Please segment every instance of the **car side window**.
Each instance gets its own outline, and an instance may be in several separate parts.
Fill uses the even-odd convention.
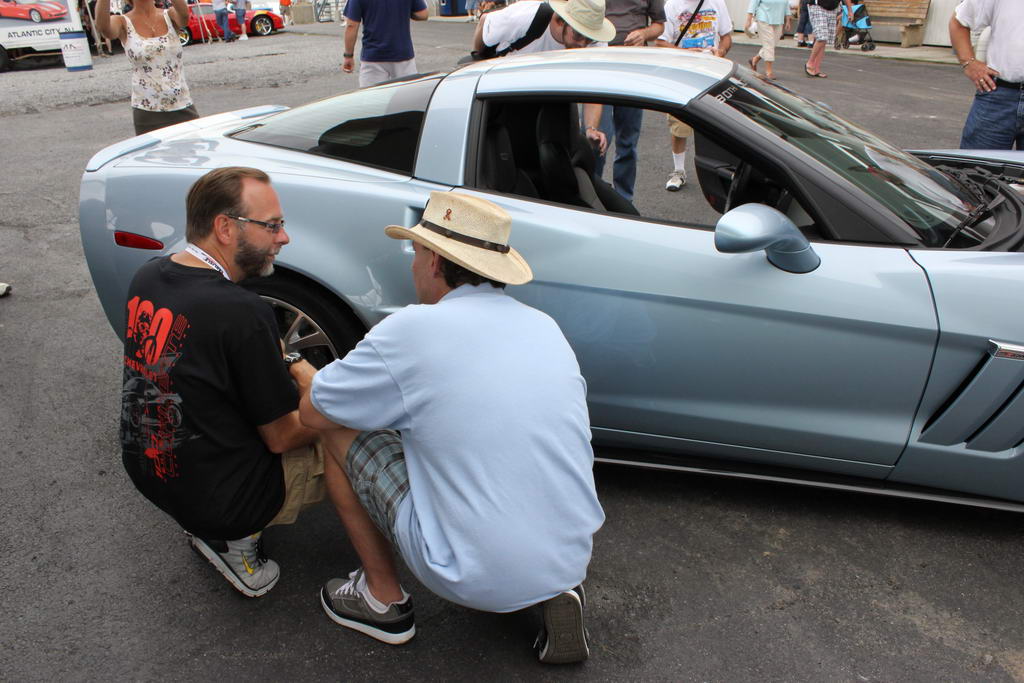
[[[684,185],[667,187],[675,168],[668,114],[649,108],[630,108],[639,112],[640,130],[635,147],[636,161],[632,196],[628,196],[628,177],[617,177],[615,140],[609,143],[602,169],[596,146],[587,139],[581,121],[582,103],[517,98],[513,100],[489,99],[484,101],[479,152],[475,168],[475,187],[592,210],[711,230],[724,211],[749,201],[764,202],[786,213],[811,236],[817,236],[811,217],[797,203],[783,184],[717,144],[697,127],[686,140]]]
[[[293,110],[284,111],[231,134],[233,138],[354,162],[410,175],[413,171],[417,146],[427,104],[440,79],[433,75],[354,91]]]

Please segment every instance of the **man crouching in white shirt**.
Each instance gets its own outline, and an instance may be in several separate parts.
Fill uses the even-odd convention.
[[[510,612],[541,604],[545,625],[536,643],[542,663],[578,662],[590,655],[583,623],[583,583],[591,557],[593,536],[605,519],[595,491],[586,386],[573,351],[553,319],[505,294],[505,284],[525,284],[533,278],[529,264],[508,243],[512,220],[504,210],[487,200],[454,192],[433,192],[420,223],[410,227],[388,226],[388,237],[413,241],[412,276],[420,305],[410,305],[378,323],[350,353],[319,371],[299,407],[303,423],[321,431],[329,454],[324,470],[334,502],[362,564],[345,579],[330,579],[321,590],[321,604],[332,621],[391,644],[404,643],[415,635],[412,600],[399,584],[393,554],[396,549],[415,577],[437,595],[461,605],[488,612]]]

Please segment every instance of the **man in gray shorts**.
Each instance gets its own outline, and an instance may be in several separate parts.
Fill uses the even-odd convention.
[[[354,52],[356,40],[361,26],[363,31],[359,87],[368,87],[384,81],[417,73],[409,21],[425,21],[428,17],[428,11],[424,0],[348,0],[344,12],[346,22],[342,68],[343,72],[350,73],[354,70]]]
[[[591,557],[592,537],[605,519],[594,488],[586,387],[571,349],[554,320],[504,294],[505,285],[527,283],[533,275],[524,258],[507,244],[512,222],[505,210],[484,199],[455,192],[433,192],[420,223],[411,227],[389,226],[385,231],[391,238],[413,240],[412,275],[420,305],[408,306],[378,323],[346,357],[320,369],[299,405],[303,424],[323,431],[327,487],[362,565],[343,579],[330,579],[321,590],[321,604],[332,621],[391,644],[404,643],[416,634],[412,600],[399,583],[393,554],[395,549],[418,580],[437,595],[464,606],[491,612],[509,612],[541,604],[544,626],[536,644],[542,663],[580,662],[590,654],[583,623],[583,583]]]

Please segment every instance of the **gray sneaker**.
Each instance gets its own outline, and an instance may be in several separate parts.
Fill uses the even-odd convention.
[[[364,571],[360,568],[349,574],[348,581],[338,578],[329,580],[322,588],[320,594],[321,603],[326,613],[334,622],[370,636],[383,642],[394,645],[405,643],[415,635],[415,625],[412,599],[408,595],[402,603],[392,603],[384,614],[375,611],[367,602],[362,591],[367,589],[359,585]]]
[[[586,660],[589,655],[586,631],[584,627],[583,608],[585,600],[582,584],[575,589],[566,591],[544,602],[542,606],[544,626],[535,644],[538,650],[538,658],[542,663],[557,664],[580,662]]]
[[[270,591],[279,580],[280,572],[278,564],[272,560],[265,558],[262,551],[261,534],[257,533],[246,538],[229,541],[205,540],[188,533],[191,546],[199,554],[204,557],[240,592],[248,597],[259,597]]]
[[[685,170],[680,171],[674,171],[670,174],[665,186],[665,189],[669,191],[678,191],[687,182],[687,178]]]

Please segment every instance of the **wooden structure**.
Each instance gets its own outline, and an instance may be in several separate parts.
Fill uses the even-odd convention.
[[[900,27],[901,47],[916,47],[922,45],[925,31],[925,24],[931,0],[863,0],[869,14],[872,26],[892,25]]]

